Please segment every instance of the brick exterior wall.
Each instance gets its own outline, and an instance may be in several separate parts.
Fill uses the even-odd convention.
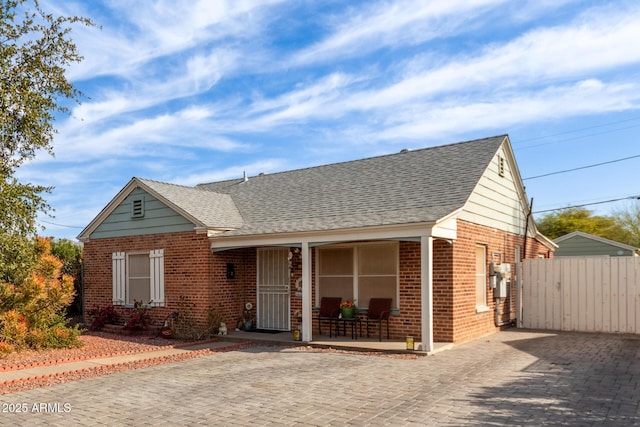
[[[206,235],[185,232],[91,240],[85,243],[84,251],[85,257],[84,286],[85,310],[110,305],[112,301],[112,253],[164,249],[165,281],[165,307],[155,307],[150,310],[155,322],[161,322],[172,312],[189,305],[192,317],[203,326],[206,322],[208,310],[213,309],[221,314],[229,329],[237,327],[247,301],[253,304],[252,316],[256,310],[256,284],[257,252],[255,248],[238,249],[212,253]],[[522,237],[459,220],[456,242],[435,240],[433,250],[433,333],[435,341],[459,343],[477,338],[497,330],[495,323],[495,300],[487,278],[487,304],[490,310],[477,313],[475,297],[475,246],[481,244],[487,247],[487,262],[491,262],[492,254],[500,252],[502,262],[515,264],[515,245],[525,245]],[[420,242],[399,242],[399,314],[390,317],[391,338],[402,339],[408,335],[419,338],[421,334],[420,322],[421,318],[420,303],[421,289]],[[302,276],[301,253],[292,248],[290,287],[290,317],[292,330],[301,326],[295,311],[302,310],[302,298],[296,291],[296,281]],[[526,258],[536,258],[540,255],[552,256],[543,245],[532,239],[527,239]],[[515,316],[515,292],[512,298],[507,298],[500,304],[501,320],[507,322]],[[227,278],[227,264],[232,264],[235,271],[235,278]],[[312,261],[312,289],[315,289],[315,252]],[[318,332],[315,320],[312,331]],[[318,306],[313,293],[313,306]],[[512,275],[515,276],[515,268],[512,264]]]
[[[111,257],[113,252],[149,251],[155,249],[164,249],[164,257],[165,307],[152,307],[149,312],[155,324],[159,325],[174,311],[186,310],[199,327],[205,327],[209,310],[213,309],[220,314],[230,330],[235,328],[243,313],[245,303],[250,302],[254,305],[253,314],[255,316],[256,294],[256,250],[252,248],[220,252],[212,254],[207,236],[190,232],[184,232],[90,240],[84,244],[84,297],[85,317],[87,310],[112,304],[112,264]],[[227,278],[227,264],[234,264],[235,278]],[[127,310],[122,307],[116,307],[126,317]]]

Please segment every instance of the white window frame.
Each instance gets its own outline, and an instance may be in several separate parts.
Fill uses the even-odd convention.
[[[487,245],[481,244],[476,244],[474,248],[474,258],[475,296],[476,313],[479,313],[489,311],[487,296],[487,252],[488,250]],[[483,249],[482,273],[478,273],[478,249]],[[478,297],[480,289],[482,291],[483,297],[483,302],[479,304]]]
[[[348,248],[352,249],[353,264],[352,269],[352,282],[354,299],[358,307],[359,291],[359,278],[360,278],[358,261],[359,259],[359,248],[370,246],[388,245],[393,248],[395,265],[395,289],[394,304],[399,307],[400,283],[400,279],[399,246],[399,242],[389,241],[375,241],[371,242],[344,244],[333,244],[329,246],[319,247],[315,248],[317,257],[317,261],[315,267],[315,299],[319,304],[320,298],[320,270],[321,258],[320,253],[322,250],[342,248]],[[349,275],[345,275],[342,277],[349,277]],[[393,309],[400,309],[394,306]]]
[[[144,304],[152,307],[165,305],[164,286],[164,249],[156,249],[148,251],[116,252],[112,253],[112,286],[113,290],[112,305],[132,306],[132,304],[127,302],[129,294],[129,255],[149,255],[149,273],[150,301],[143,301]]]

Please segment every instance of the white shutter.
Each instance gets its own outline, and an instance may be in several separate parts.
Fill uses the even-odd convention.
[[[114,252],[112,255],[112,274],[113,292],[112,303],[115,305],[121,305],[125,304],[125,289],[126,279],[125,260],[126,256],[125,252]]]
[[[149,255],[150,259],[150,297],[152,306],[164,306],[164,262],[163,249],[159,249],[157,250],[152,250]]]

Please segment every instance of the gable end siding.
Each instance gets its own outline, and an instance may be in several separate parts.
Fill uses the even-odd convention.
[[[90,239],[120,237],[138,235],[175,232],[193,231],[195,225],[160,201],[140,188],[136,188],[129,195],[91,234]],[[134,218],[132,214],[132,205],[135,200],[139,200],[144,197],[144,217]]]
[[[459,217],[462,220],[519,235],[523,235],[526,215],[523,211],[523,204],[520,198],[512,170],[513,165],[508,162],[502,147],[494,157],[472,193]],[[500,158],[504,159],[504,176],[500,176]]]

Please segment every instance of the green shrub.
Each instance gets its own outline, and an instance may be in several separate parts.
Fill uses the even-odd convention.
[[[69,347],[81,345],[78,336],[81,332],[77,325],[73,327],[66,326],[65,309],[73,301],[74,293],[73,277],[61,273],[62,262],[50,253],[49,240],[40,238],[34,241],[34,252],[38,254],[37,260],[18,283],[0,283],[0,337],[2,337],[4,352],[8,351],[9,348],[19,350],[26,347],[35,349]]]
[[[190,340],[198,340],[206,338],[216,334],[222,320],[221,314],[213,308],[209,308],[205,325],[199,325],[192,315],[195,304],[190,301],[188,297],[184,296],[180,296],[177,313],[177,317],[173,322],[174,335],[179,339]]]

